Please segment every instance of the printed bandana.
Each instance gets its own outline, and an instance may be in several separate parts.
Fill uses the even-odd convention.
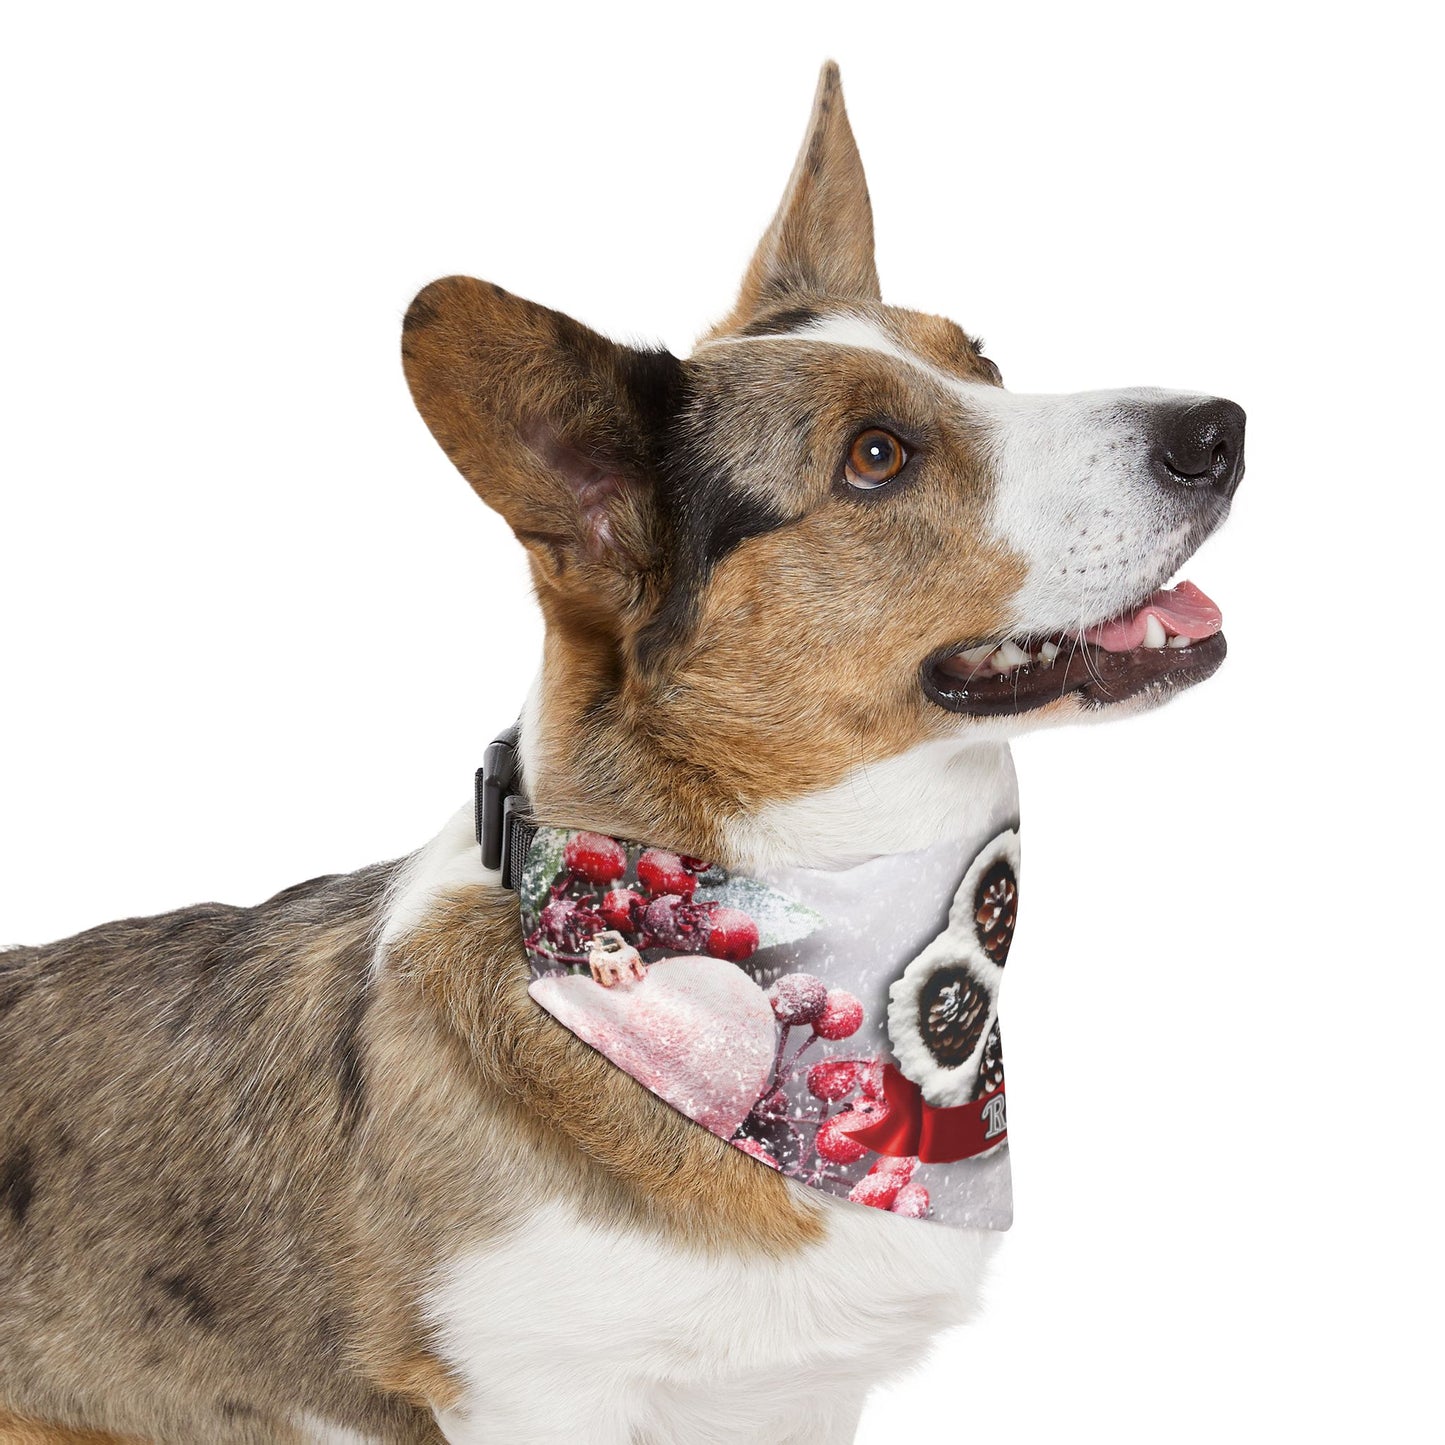
[[[520,872],[520,899],[535,1000],[565,1026],[687,1117],[800,1183],[902,1216],[960,1226],[1007,1229],[1012,1218],[1003,1070],[996,1001],[1016,921],[1019,851],[1016,826],[995,834],[970,858],[956,842],[838,870],[783,869],[765,879],[741,876],[694,858],[593,833],[543,827],[536,832]]]

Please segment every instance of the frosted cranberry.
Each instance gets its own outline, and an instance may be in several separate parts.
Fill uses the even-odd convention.
[[[711,956],[735,962],[746,960],[757,949],[759,942],[759,930],[753,919],[740,910],[722,905],[712,905],[709,909],[708,921],[710,928],[705,949]]]
[[[897,1178],[890,1175],[871,1171],[850,1190],[848,1197],[853,1202],[885,1210],[892,1208],[903,1185]]]
[[[901,1188],[891,1207],[891,1212],[898,1215],[918,1219],[927,1218],[931,1212],[931,1201],[927,1189],[915,1183],[908,1183]]]
[[[637,926],[638,920],[646,902],[643,896],[633,889],[613,889],[606,894],[600,906],[601,915],[609,928],[624,932],[632,932]]]
[[[776,1018],[782,1023],[790,1026],[813,1023],[822,1013],[827,1001],[828,993],[822,981],[815,976],[803,973],[792,973],[779,978],[768,991],[769,1000]]]
[[[680,855],[669,851],[649,848],[642,853],[637,866],[637,876],[642,885],[655,897],[666,895],[677,895],[685,900],[690,900],[697,886],[695,875],[685,867]]]
[[[734,1146],[743,1152],[775,1169],[780,1167],[777,1161],[761,1142],[753,1139],[744,1137],[731,1140]]]
[[[550,944],[555,948],[574,953],[579,951],[582,944],[603,928],[603,919],[594,909],[565,897],[551,900],[543,909],[539,920],[541,931]]]
[[[626,870],[626,851],[618,841],[608,836],[592,832],[580,832],[570,837],[564,849],[564,863],[571,872],[593,883],[608,883],[620,878]]]
[[[807,1072],[806,1083],[809,1093],[815,1098],[829,1102],[837,1102],[846,1096],[856,1085],[860,1071],[858,1064],[850,1060],[825,1060],[813,1065]]]
[[[841,1116],[828,1121],[819,1129],[817,1137],[817,1151],[821,1157],[834,1163],[845,1164],[853,1163],[863,1158],[867,1151],[864,1146],[853,1140],[847,1132],[839,1127]]]
[[[918,1156],[891,1157],[882,1155],[868,1173],[876,1175],[886,1175],[895,1180],[899,1187],[909,1182],[919,1162]]]
[[[845,990],[836,989],[828,991],[823,1009],[813,1021],[814,1029],[820,1037],[830,1040],[841,1040],[854,1034],[862,1024],[864,1014],[863,1007],[857,998]]]
[[[860,1090],[864,1098],[877,1101],[885,1098],[883,1063],[875,1059],[863,1067],[860,1084]]]
[[[641,916],[641,927],[651,946],[661,946],[689,953],[701,953],[707,941],[707,931],[704,920],[695,907],[676,894],[665,894],[648,902]]]
[[[851,1135],[885,1118],[889,1112],[886,1105],[867,1100],[859,1100],[824,1124],[818,1134],[818,1152],[825,1158],[837,1163],[852,1163],[863,1157],[869,1151],[854,1140]]]

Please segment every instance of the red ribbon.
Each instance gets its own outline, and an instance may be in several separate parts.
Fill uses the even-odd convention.
[[[884,1098],[888,1110],[882,1118],[860,1130],[848,1132],[850,1138],[872,1150],[891,1157],[918,1157],[923,1163],[946,1163],[976,1156],[1005,1141],[1007,1134],[1003,1084],[985,1098],[957,1107],[934,1107],[923,1100],[920,1088],[904,1076],[893,1064],[884,1066]]]

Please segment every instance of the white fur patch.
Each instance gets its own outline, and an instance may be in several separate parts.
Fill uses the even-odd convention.
[[[383,1445],[379,1439],[331,1423],[319,1417],[305,1414],[296,1420],[296,1427],[315,1445]]]
[[[1202,540],[1197,515],[1152,475],[1148,409],[1182,394],[1145,388],[1048,396],[1017,396],[986,387],[991,399],[981,410],[988,419],[987,437],[995,488],[989,520],[1001,541],[1028,560],[1027,578],[1012,600],[1010,633],[1035,634],[1082,628],[1117,615],[1163,584]]]
[[[588,1221],[572,1206],[543,1203],[506,1238],[449,1262],[425,1304],[441,1355],[463,1383],[464,1403],[437,1417],[447,1439],[457,1445],[523,1439],[530,1445],[672,1445],[687,1440],[722,1445],[850,1441],[867,1388],[917,1360],[932,1335],[975,1311],[981,1278],[999,1236],[904,1219],[800,1190],[826,1216],[826,1240],[784,1260],[687,1249],[661,1235]]]
[[[375,967],[380,967],[390,946],[425,920],[440,897],[454,889],[475,884],[500,885],[500,872],[483,867],[476,837],[473,807],[469,804],[458,811],[435,838],[405,861],[388,894],[376,942]]]
[[[848,867],[876,856],[917,851],[976,830],[992,815],[1001,827],[1017,812],[1017,785],[1009,748],[1002,742],[978,742],[971,738],[928,741],[897,756],[855,768],[836,785],[769,806],[728,830],[728,854],[739,871],[763,872],[778,867]]]

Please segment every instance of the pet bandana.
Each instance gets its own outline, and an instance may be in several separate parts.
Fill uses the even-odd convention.
[[[544,827],[520,838],[509,870],[518,890],[534,999],[566,1027],[680,1112],[759,1161],[808,1186],[899,1215],[960,1226],[1006,1229],[1012,1217],[1004,1078],[996,1003],[1016,920],[1019,856],[1017,827],[996,825],[971,845],[955,842],[837,870],[790,869],[751,878],[669,851],[594,833]]]

